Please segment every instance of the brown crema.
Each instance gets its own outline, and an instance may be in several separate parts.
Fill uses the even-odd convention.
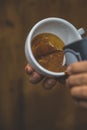
[[[32,51],[34,56],[39,64],[46,69],[53,72],[61,72],[65,71],[66,68],[67,67],[62,65],[63,61],[64,54],[63,50],[64,44],[62,40],[54,34],[48,33],[43,33],[41,34],[40,34],[34,37],[32,41]]]

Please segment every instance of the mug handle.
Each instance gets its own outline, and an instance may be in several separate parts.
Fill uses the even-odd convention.
[[[79,34],[82,35],[86,32],[85,31],[83,28],[79,28],[81,29],[78,29]]]

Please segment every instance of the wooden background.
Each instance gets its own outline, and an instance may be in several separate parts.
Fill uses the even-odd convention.
[[[56,87],[50,91],[46,90],[42,87],[41,83],[37,85],[32,85],[29,81],[29,77],[25,74],[24,68],[27,62],[26,61],[24,51],[25,41],[28,33],[31,28],[35,23],[44,18],[49,17],[60,17],[66,19],[78,28],[83,27],[87,31],[87,0],[0,0],[0,130],[87,130],[87,110],[77,107],[74,103],[68,91],[65,87],[58,83]]]

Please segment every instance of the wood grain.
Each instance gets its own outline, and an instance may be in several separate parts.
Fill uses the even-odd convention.
[[[24,68],[27,62],[25,58],[24,49],[25,41],[28,33],[33,25],[40,20],[47,17],[60,17],[65,19],[69,21],[73,24],[78,28],[83,27],[86,31],[87,17],[86,13],[87,11],[87,1],[85,0],[29,0],[0,0],[0,73],[1,71],[0,78],[0,130],[56,130],[66,130],[64,129],[71,130],[78,130],[87,129],[87,117],[85,117],[87,111],[76,107],[70,95],[69,96],[69,91],[65,87],[65,86],[58,83],[56,87],[49,91],[43,88],[41,83],[36,85],[32,85],[29,81],[29,77],[25,74]]]

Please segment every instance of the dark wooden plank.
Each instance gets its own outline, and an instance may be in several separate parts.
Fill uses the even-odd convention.
[[[25,74],[24,69],[26,62],[24,51],[25,40],[29,31],[34,24],[38,21],[44,18],[49,17],[59,17],[64,18],[71,22],[73,24],[78,28],[83,27],[86,29],[87,18],[86,14],[87,10],[86,4],[87,6],[87,1],[85,0],[37,0],[11,0],[5,1],[7,0],[1,0],[0,3],[0,73],[1,71],[0,80],[0,130],[8,130],[6,129],[13,130],[59,130],[57,129],[63,130],[67,129],[68,130],[73,130],[76,128],[79,130],[83,128],[87,129],[87,125],[85,125],[87,121],[87,119],[85,116],[87,113],[87,111],[79,108],[76,108],[74,103],[67,89],[59,83],[57,85],[55,88],[49,91],[43,88],[41,83],[36,85],[32,85],[29,81],[29,77]]]

